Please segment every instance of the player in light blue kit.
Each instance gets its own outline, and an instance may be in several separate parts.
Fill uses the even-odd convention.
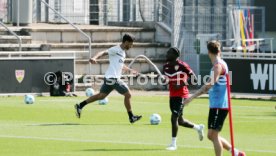
[[[212,141],[213,143],[216,156],[223,156],[223,148],[232,153],[231,146],[229,142],[218,134],[222,129],[224,121],[227,116],[228,112],[227,86],[226,80],[226,76],[228,73],[228,67],[225,61],[221,57],[220,43],[217,41],[212,41],[207,44],[209,58],[213,65],[210,76],[211,76],[210,80],[193,95],[184,101],[184,104],[188,104],[190,102],[195,98],[205,93],[209,92],[209,101],[210,107],[208,121],[208,139]],[[235,156],[245,156],[245,153],[236,149],[234,149]]]

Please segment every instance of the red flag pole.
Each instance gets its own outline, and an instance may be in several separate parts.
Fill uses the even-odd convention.
[[[227,81],[227,88],[228,100],[228,104],[229,118],[230,130],[231,146],[232,156],[235,156],[234,151],[234,134],[233,127],[232,116],[232,112],[231,97],[231,93],[230,95],[231,90],[229,76],[227,73],[226,77]]]

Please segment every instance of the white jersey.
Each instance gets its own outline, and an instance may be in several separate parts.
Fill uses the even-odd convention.
[[[117,45],[117,46],[112,47],[108,49],[109,61],[109,65],[107,71],[105,73],[105,78],[121,78],[123,68],[126,55],[124,50],[119,46],[121,45]]]

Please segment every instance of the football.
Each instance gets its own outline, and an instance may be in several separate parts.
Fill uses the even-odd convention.
[[[102,105],[106,105],[108,102],[108,98],[104,98],[104,99],[98,101],[99,104]]]
[[[156,125],[160,124],[162,119],[160,115],[155,113],[151,115],[150,118],[150,124],[152,125]]]
[[[95,93],[95,91],[91,88],[87,88],[85,91],[86,96],[89,97],[93,96]]]
[[[24,100],[25,104],[33,104],[35,101],[35,99],[33,95],[28,95],[30,94],[26,95],[25,96]]]

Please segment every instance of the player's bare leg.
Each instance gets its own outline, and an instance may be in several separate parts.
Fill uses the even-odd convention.
[[[172,143],[165,149],[169,150],[173,150],[172,151],[177,149],[176,141],[176,137],[178,132],[178,116],[173,114],[171,116],[172,134]]]
[[[84,100],[88,103],[87,104],[94,102],[98,100],[99,100],[103,99],[108,95],[104,93],[97,93],[99,94],[95,94],[95,95],[90,97],[86,100]]]
[[[188,120],[183,118],[183,116],[180,116],[178,119],[178,124],[184,127],[191,128],[195,127],[194,126],[194,124]]]
[[[212,141],[213,143],[213,144],[215,151],[215,155],[218,156],[222,156],[223,146],[223,145],[220,139],[218,133],[219,135],[219,132],[215,130],[209,129],[208,132],[208,139]]]
[[[179,116],[179,118],[177,115],[173,114],[171,116],[172,133],[172,143],[165,149],[170,150],[176,150],[177,148],[176,142],[176,138],[178,131],[178,127],[179,125],[187,128],[193,128],[200,134],[199,137],[200,140],[204,140],[203,139],[204,134],[203,133],[204,125],[197,125],[183,118],[183,116]]]
[[[223,148],[231,153],[232,153],[232,148],[230,143],[224,138],[220,136],[219,137],[219,138],[223,146]],[[234,148],[234,152],[235,156],[245,156],[245,153],[241,151],[237,150],[239,149]]]
[[[124,94],[124,104],[127,111],[128,112],[132,111],[130,99],[131,99],[131,95],[130,92],[128,92]]]
[[[131,105],[131,100],[130,102],[131,98],[131,95],[129,91],[127,92],[124,94],[123,93],[124,97],[124,104],[129,116],[129,119],[130,123],[133,123],[141,119],[143,117],[139,115],[133,115]]]
[[[76,115],[79,119],[81,115],[82,108],[88,104],[98,100],[104,99],[107,95],[108,94],[103,93],[99,93],[97,94],[96,94],[90,97],[79,104],[77,104],[75,105]]]
[[[227,151],[231,150],[231,146],[229,142],[224,138],[220,136],[219,137],[220,141],[222,142],[223,148],[227,150]]]
[[[219,137],[219,132],[215,130],[209,129],[208,132],[208,137],[213,143],[216,155],[217,156],[222,156],[222,152],[224,148],[225,150],[229,151],[231,153],[232,153],[232,149],[230,143],[224,138],[220,136]],[[246,156],[246,154],[244,152],[240,151],[239,150],[235,148],[234,151],[235,156]]]
[[[200,142],[201,141],[202,141],[204,137],[204,127],[206,127],[202,124],[200,124],[198,125],[193,123],[188,120],[183,118],[183,116],[180,116],[178,119],[178,124],[184,127],[188,128],[192,128],[196,130],[198,134]]]
[[[178,117],[176,115],[172,115],[171,118],[172,132],[172,137],[176,137],[178,132]]]

